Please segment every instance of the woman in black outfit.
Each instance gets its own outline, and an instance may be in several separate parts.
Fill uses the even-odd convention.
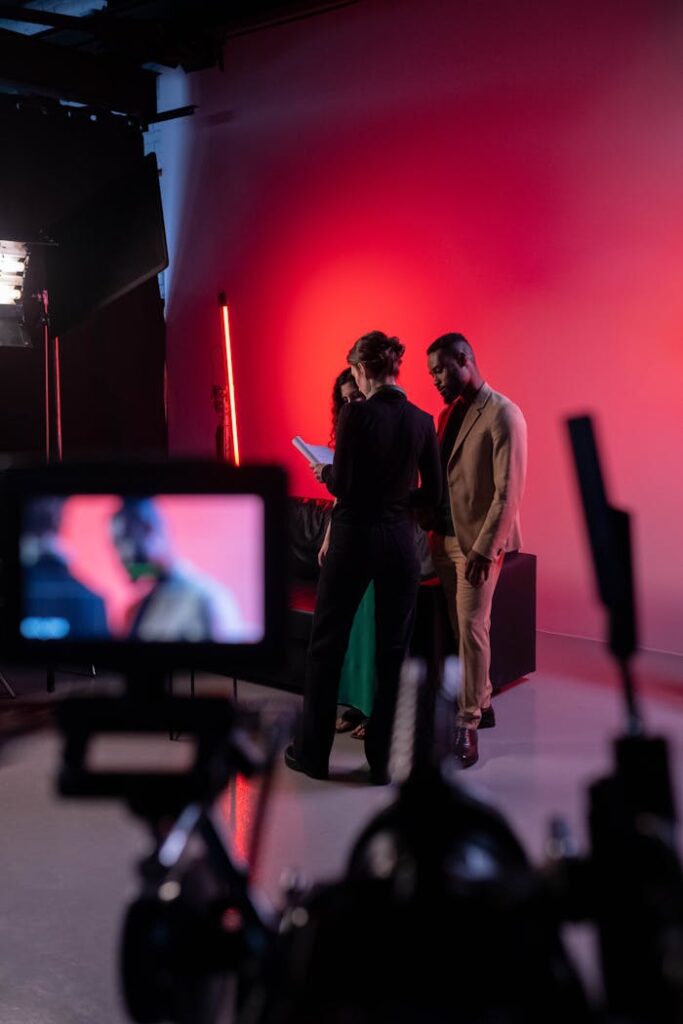
[[[354,379],[367,401],[345,405],[338,419],[334,464],[314,467],[317,476],[337,499],[333,512],[329,549],[321,570],[307,664],[302,725],[294,742],[284,754],[287,766],[316,778],[327,778],[329,757],[334,737],[339,678],[355,612],[371,579],[375,584],[376,659],[377,687],[373,710],[366,730],[365,749],[373,782],[386,783],[390,739],[399,674],[411,635],[419,576],[412,507],[437,505],[441,495],[441,469],[433,418],[409,402],[396,381],[405,347],[396,339],[376,331],[359,338],[347,356]]]

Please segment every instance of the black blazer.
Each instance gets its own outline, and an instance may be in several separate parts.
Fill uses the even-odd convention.
[[[432,417],[407,400],[405,393],[395,386],[384,386],[363,402],[349,403],[342,408],[337,423],[334,463],[323,471],[323,481],[338,501],[333,514],[335,520],[358,524],[389,522],[408,517],[410,508],[418,506],[435,506],[441,499],[442,475],[438,445]],[[418,489],[418,470],[421,484]]]
[[[25,594],[25,615],[39,619],[59,619],[69,626],[63,638],[69,640],[92,638],[105,640],[110,636],[108,627],[104,600],[74,577],[61,557],[51,553],[45,553],[32,565],[26,569],[24,578]]]

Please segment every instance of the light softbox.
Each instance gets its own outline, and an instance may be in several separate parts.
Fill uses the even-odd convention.
[[[125,175],[107,184],[68,217],[50,227],[47,234],[57,244],[45,254],[50,307],[50,331],[57,337],[82,322],[93,313],[164,270],[168,265],[168,259],[156,157],[151,153]]]

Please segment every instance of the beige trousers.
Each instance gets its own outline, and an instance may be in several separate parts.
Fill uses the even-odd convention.
[[[448,605],[449,615],[459,651],[461,674],[461,686],[458,704],[457,725],[476,729],[481,717],[481,710],[490,705],[492,689],[489,675],[490,665],[490,621],[492,600],[502,565],[503,555],[493,562],[487,580],[475,589],[465,578],[466,557],[456,538],[430,533],[430,546],[434,568],[442,584]]]

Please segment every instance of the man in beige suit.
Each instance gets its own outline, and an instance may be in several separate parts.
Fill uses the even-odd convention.
[[[505,396],[492,390],[482,379],[471,346],[462,334],[450,333],[437,338],[427,350],[429,372],[446,405],[440,417],[438,431],[444,477],[444,499],[435,516],[430,542],[434,566],[443,586],[459,651],[462,675],[455,738],[455,755],[461,767],[468,767],[478,759],[477,729],[496,725],[491,701],[489,628],[492,600],[505,552],[519,549],[521,540],[518,511],[525,480],[527,446],[525,421],[521,410]]]

